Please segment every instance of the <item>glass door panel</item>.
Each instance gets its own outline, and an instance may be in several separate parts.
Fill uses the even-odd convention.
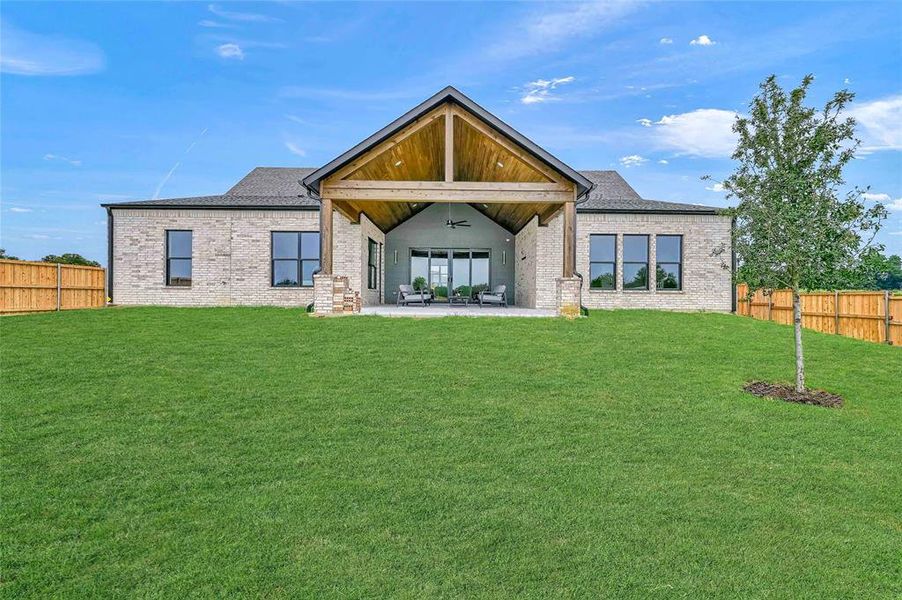
[[[416,289],[426,288],[429,284],[429,250],[411,249],[410,267],[410,284]]]
[[[435,300],[439,302],[447,301],[449,293],[449,254],[449,250],[431,250],[429,262],[430,276],[429,282],[435,296]]]
[[[467,250],[454,250],[452,254],[453,258],[452,269],[452,273],[453,293],[460,296],[471,297],[470,276],[470,252]]]
[[[471,277],[472,292],[477,293],[488,290],[490,286],[490,274],[489,270],[490,262],[490,252],[487,250],[472,250]]]

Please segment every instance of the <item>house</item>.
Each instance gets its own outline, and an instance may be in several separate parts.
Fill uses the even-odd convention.
[[[730,256],[731,219],[711,207],[643,199],[615,171],[578,171],[568,166],[450,86],[320,168],[255,168],[223,195],[107,204],[109,244],[109,294],[115,304],[307,306],[313,302],[316,313],[327,314],[395,301],[400,283],[430,287],[437,303],[505,284],[509,303],[522,307],[552,309],[571,315],[580,303],[591,308],[639,308],[728,311],[732,309],[732,284],[723,259]]]

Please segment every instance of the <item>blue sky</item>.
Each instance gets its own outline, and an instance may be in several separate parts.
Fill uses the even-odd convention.
[[[846,86],[858,95],[854,107],[864,148],[847,172],[847,180],[894,208],[878,239],[892,252],[902,253],[902,9],[900,3],[754,3],[622,2],[602,4],[283,3],[3,3],[0,15],[0,161],[0,246],[25,259],[72,250],[105,262],[106,232],[102,202],[222,193],[254,166],[319,166],[446,85],[452,84],[576,169],[617,169],[646,198],[726,206],[725,195],[700,176],[725,177],[729,172],[733,113],[743,112],[761,80],[773,72],[789,87],[810,71],[817,76],[810,101],[821,104],[835,91]]]

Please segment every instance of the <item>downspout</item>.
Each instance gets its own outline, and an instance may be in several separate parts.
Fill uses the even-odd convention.
[[[580,282],[579,293],[579,305],[580,315],[589,316],[589,309],[583,305],[582,300],[584,281],[583,275],[577,271],[574,270],[574,275],[579,278]],[[597,184],[593,183],[591,187],[586,190],[587,191],[574,202],[577,207],[587,201],[592,190],[594,190]],[[573,235],[573,242],[574,246],[573,251],[573,256],[576,257],[577,253],[576,251],[578,246],[577,241],[578,235]],[[578,210],[577,212],[577,224],[578,222]]]
[[[111,304],[112,304],[113,292],[113,284],[114,256],[113,245],[114,219],[111,207],[106,207],[108,220],[107,227],[108,247],[107,286],[105,302]]]
[[[302,179],[296,180],[300,186],[308,190],[315,199],[320,200],[319,218],[320,224],[320,230],[321,232],[322,210],[321,199],[317,191],[311,187],[305,185]],[[313,313],[315,309],[315,303],[312,302],[305,306],[305,312],[309,313]],[[318,268],[313,271],[312,275],[316,275],[321,272],[321,268]],[[322,240],[320,240],[320,257],[322,254]]]
[[[737,288],[737,281],[735,281],[737,265],[737,258],[733,236],[736,225],[736,219],[734,216],[731,220],[731,275],[731,291],[732,311],[735,315],[738,307]]]

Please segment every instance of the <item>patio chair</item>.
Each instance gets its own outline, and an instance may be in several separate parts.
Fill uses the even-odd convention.
[[[479,304],[480,306],[489,305],[495,305],[505,307],[507,307],[506,289],[506,285],[497,285],[489,292],[484,291],[479,293],[478,298]]]
[[[419,291],[414,290],[413,286],[401,284],[403,285],[399,285],[399,291],[397,295],[397,306],[405,306],[411,304],[420,304],[423,306],[430,304],[433,298],[431,292],[427,289],[423,289]]]

